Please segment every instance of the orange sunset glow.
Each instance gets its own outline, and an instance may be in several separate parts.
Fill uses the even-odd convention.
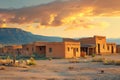
[[[87,36],[91,36],[95,34],[98,35],[105,35],[109,37],[110,38],[116,38],[120,37],[120,35],[118,34],[120,27],[120,22],[119,24],[120,18],[120,0],[78,0],[65,0],[57,1],[57,0],[46,4],[33,6],[25,7],[14,9],[0,9],[0,27],[3,28],[20,28],[24,30],[29,31],[35,34],[42,35],[51,36],[70,37],[74,38],[79,37]],[[111,32],[115,32],[113,33],[111,35]]]

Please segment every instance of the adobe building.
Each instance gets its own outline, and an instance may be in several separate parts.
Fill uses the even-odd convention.
[[[36,53],[40,55],[45,55],[46,57],[55,58],[67,58],[80,57],[80,43],[78,42],[33,42],[35,43],[24,45],[23,46],[23,50],[27,52],[28,53],[27,54],[32,55],[34,53]],[[26,54],[27,53],[23,53],[24,54]]]
[[[14,45],[10,46],[5,46],[0,49],[0,55],[3,55],[13,53],[17,53],[15,54],[20,55],[21,54],[22,46],[23,45]]]
[[[114,43],[107,43],[106,41],[106,37],[104,36],[95,36],[93,37],[83,38],[79,39],[79,40],[81,44],[81,52],[86,52],[87,55],[96,54],[101,54],[99,55],[105,54],[109,54],[113,53],[111,54],[116,53],[116,44]]]
[[[28,44],[26,44],[22,45],[22,51],[21,55],[26,56],[30,56],[34,53],[33,49],[34,51],[34,44],[32,43]]]
[[[67,58],[80,57],[80,42],[51,42],[53,43],[48,43],[46,49],[46,57],[50,57],[61,58]]]

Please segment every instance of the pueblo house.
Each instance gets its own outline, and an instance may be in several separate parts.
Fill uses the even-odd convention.
[[[22,52],[21,53],[22,49],[22,45],[13,45],[11,46],[5,46],[1,48],[0,49],[0,55],[12,54],[15,53],[16,55],[20,55]]]
[[[83,38],[76,40],[67,38],[63,39],[63,42],[35,42],[27,44],[21,45],[3,46],[5,47],[0,48],[0,52],[1,56],[3,53],[3,55],[7,53],[16,53],[18,55],[30,56],[34,54],[34,53],[38,55],[44,55],[45,57],[56,58],[67,58],[80,57],[81,53],[86,53],[88,55],[97,54],[101,55],[106,54],[112,54],[116,53],[116,44],[114,43],[110,43],[106,42],[106,37],[104,36],[96,36],[92,37]],[[117,52],[120,52],[120,46],[117,46]]]
[[[104,36],[96,36],[92,37],[84,38],[79,39],[79,40],[81,44],[81,52],[85,52],[87,55],[96,54],[101,54],[99,55],[106,54],[112,54],[116,53],[116,44],[114,43],[107,43],[106,41],[106,37]]]
[[[24,54],[27,55],[33,55],[31,54],[36,53],[40,55],[45,55],[46,57],[57,58],[67,58],[80,57],[80,42],[33,42],[35,43],[23,45],[23,56]]]

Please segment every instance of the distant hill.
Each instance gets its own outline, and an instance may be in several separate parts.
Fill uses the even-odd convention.
[[[0,44],[25,44],[36,41],[40,41],[55,42],[61,42],[63,39],[59,37],[51,37],[39,35],[35,35],[29,32],[16,28],[0,28]],[[120,45],[120,38],[116,38],[116,39],[111,38],[106,40],[108,41],[106,42],[114,42]]]
[[[0,43],[3,44],[24,44],[36,41],[41,41],[56,42],[61,42],[62,40],[62,38],[58,37],[51,37],[39,35],[35,35],[29,32],[21,30],[22,29],[12,28],[0,28]]]
[[[110,38],[106,40],[109,42],[114,42],[118,45],[120,45],[120,38],[114,38],[116,39]]]

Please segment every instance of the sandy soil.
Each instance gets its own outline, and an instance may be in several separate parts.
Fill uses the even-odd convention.
[[[10,67],[5,67],[5,70],[0,70],[0,80],[120,80],[120,66],[110,65],[103,65],[102,63],[96,62],[89,62],[90,58],[88,59],[79,59],[82,61],[79,63],[69,63],[70,60],[68,59],[55,59],[51,61],[47,60],[39,60],[37,61],[37,65],[29,67],[29,68]],[[120,59],[120,55],[116,55],[114,56],[106,56],[107,58]],[[101,70],[104,70],[104,73],[102,74],[101,75]],[[88,62],[85,62],[86,61]]]

